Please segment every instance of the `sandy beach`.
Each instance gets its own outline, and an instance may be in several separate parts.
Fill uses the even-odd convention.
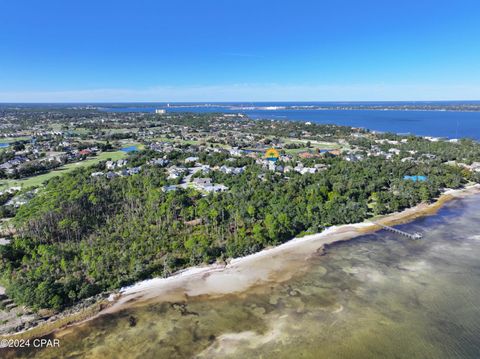
[[[320,233],[293,239],[279,246],[265,249],[257,253],[247,256],[233,259],[226,264],[215,264],[189,268],[179,272],[167,278],[157,278],[146,280],[124,288],[117,293],[110,296],[109,303],[106,307],[87,319],[80,322],[74,320],[69,323],[69,328],[57,329],[57,336],[67,333],[75,326],[103,315],[116,312],[126,308],[145,304],[149,302],[181,301],[193,297],[215,297],[241,293],[256,286],[285,281],[299,274],[308,269],[308,257],[323,255],[326,246],[337,242],[349,240],[378,230],[382,228],[368,220],[361,223],[336,226],[331,227]],[[474,194],[480,193],[480,185],[476,184],[462,189],[445,191],[436,202],[429,204],[423,203],[403,211],[376,218],[375,221],[384,225],[395,225],[408,222],[420,217],[434,214],[448,201]],[[35,336],[43,335],[53,331],[51,325],[48,332],[43,332],[39,326],[34,329]],[[28,335],[29,331],[25,331],[22,336]]]
[[[321,255],[327,245],[348,240],[382,228],[368,220],[361,223],[336,226],[331,227],[320,233],[293,239],[279,246],[266,249],[248,256],[233,259],[226,265],[217,264],[199,267],[192,267],[167,278],[157,278],[146,280],[120,290],[120,295],[110,299],[115,303],[98,315],[114,312],[126,307],[149,300],[160,301],[176,301],[195,296],[208,296],[212,297],[242,292],[256,285],[287,280],[304,270],[308,258],[313,255]],[[434,214],[447,201],[473,194],[480,193],[480,185],[474,185],[462,189],[445,191],[437,201],[431,204],[423,203],[400,212],[391,214],[375,219],[375,221],[384,225],[395,225],[408,222],[422,216]]]

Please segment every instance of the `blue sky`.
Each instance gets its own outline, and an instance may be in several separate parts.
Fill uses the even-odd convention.
[[[178,101],[385,100],[417,100],[480,99],[480,1],[404,0],[400,1],[346,0],[325,1],[199,0],[186,1],[138,0],[133,1],[87,0],[0,0],[0,102],[48,101]]]

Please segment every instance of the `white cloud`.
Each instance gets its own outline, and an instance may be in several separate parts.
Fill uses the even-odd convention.
[[[160,86],[143,89],[116,88],[57,91],[50,91],[0,92],[0,102],[176,102],[246,101],[250,102],[257,101],[383,101],[458,100],[480,100],[480,86],[456,85],[419,85],[396,85],[374,84],[342,85],[293,85],[271,84],[233,84],[231,85],[179,86]]]

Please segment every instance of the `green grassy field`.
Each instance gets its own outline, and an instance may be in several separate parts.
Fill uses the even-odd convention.
[[[26,136],[22,136],[24,137],[12,137],[10,138],[0,137],[0,143],[11,143],[17,141],[30,140],[30,137]]]
[[[77,135],[85,135],[90,133],[91,131],[88,129],[81,127],[77,127],[79,128],[76,128],[72,131],[71,132],[75,133]]]
[[[308,149],[306,146],[308,140],[297,139],[289,138],[284,138],[283,140],[285,144],[295,144],[306,145],[302,147],[297,149],[285,149],[285,153],[288,154],[293,155],[310,150],[325,150],[342,149],[345,147],[338,143],[332,142],[310,141],[311,146]]]
[[[116,151],[114,152],[104,152],[93,158],[84,161],[73,163],[68,164],[50,172],[36,176],[24,179],[18,180],[0,180],[0,190],[2,190],[11,187],[19,187],[26,188],[38,186],[42,185],[46,181],[56,176],[59,176],[72,171],[76,169],[90,166],[109,159],[116,160],[124,158],[127,154],[121,151]]]
[[[337,149],[341,147],[341,145],[337,143],[333,142],[312,141],[309,142],[311,143],[311,148],[330,149]],[[287,144],[291,143],[300,144],[305,144],[309,141],[308,140],[298,139],[288,138],[284,138],[283,141]]]

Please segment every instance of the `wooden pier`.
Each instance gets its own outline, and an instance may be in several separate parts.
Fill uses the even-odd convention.
[[[423,236],[422,234],[417,232],[413,233],[408,233],[392,227],[376,222],[371,222],[381,227],[386,230],[396,233],[411,239],[417,240],[423,238]]]

